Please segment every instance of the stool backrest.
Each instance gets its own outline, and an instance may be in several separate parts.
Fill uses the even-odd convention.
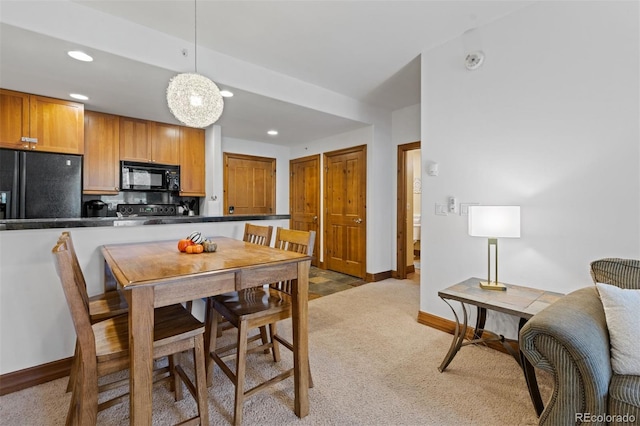
[[[315,239],[315,231],[308,231],[294,230],[278,227],[276,231],[275,248],[305,254],[312,256],[313,254]],[[284,282],[272,283],[271,287],[290,294],[291,293],[292,283],[291,281],[282,281]]]
[[[243,237],[243,241],[244,241],[260,245],[269,246],[271,243],[273,228],[273,226],[267,226],[257,225],[246,223]]]

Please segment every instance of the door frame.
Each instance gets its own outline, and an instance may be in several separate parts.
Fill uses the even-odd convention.
[[[397,244],[396,248],[397,258],[396,272],[394,278],[403,279],[407,279],[408,269],[406,263],[407,254],[406,249],[408,236],[406,234],[405,230],[407,226],[407,211],[406,207],[408,202],[407,185],[407,170],[406,166],[407,152],[412,150],[421,149],[421,141],[409,143],[398,145],[397,159],[398,163],[397,170],[397,233],[396,238]]]

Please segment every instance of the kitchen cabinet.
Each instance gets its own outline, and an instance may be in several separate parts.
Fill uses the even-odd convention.
[[[0,147],[21,150],[34,150],[59,153],[84,154],[84,105],[80,103],[17,92],[4,89],[0,89]]]
[[[84,137],[85,143],[83,189],[83,194],[117,194],[119,190],[120,172],[119,168],[120,148],[120,117],[115,115],[101,113],[90,111],[85,111],[84,119],[85,125],[85,133]]]
[[[187,127],[180,127],[180,155],[181,185],[180,196],[193,196],[197,197],[206,195],[205,184],[205,130]]]
[[[179,161],[180,126],[156,122],[125,117],[121,117],[120,124],[120,159],[128,161],[157,163],[161,164],[178,165]]]
[[[151,135],[150,126],[150,122],[143,120],[126,117],[120,117],[120,160],[143,162],[151,162],[150,141]]]

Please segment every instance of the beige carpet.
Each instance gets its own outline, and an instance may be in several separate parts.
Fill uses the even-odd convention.
[[[247,425],[532,425],[538,423],[521,370],[510,356],[482,347],[464,347],[444,373],[439,373],[437,369],[451,342],[451,335],[437,331],[416,322],[419,305],[419,286],[412,281],[389,280],[368,284],[310,301],[309,312],[311,365],[315,387],[309,391],[311,413],[303,419],[298,419],[293,412],[292,379],[283,382],[270,391],[255,396],[245,403],[243,423]],[[60,379],[42,385],[0,397],[0,425],[63,425],[70,396],[65,393],[66,379]],[[195,405],[187,391],[183,401],[175,404],[164,383],[154,387],[154,424],[162,425],[175,423],[191,415]],[[215,383],[209,390],[210,424],[225,425],[231,421],[233,398],[232,385],[216,367]],[[284,350],[281,366],[276,366],[266,354],[250,355],[250,364],[259,367],[250,371],[247,378],[250,382],[290,365],[291,354]],[[128,425],[128,402],[99,413],[99,425]],[[542,377],[541,384],[544,400],[550,392],[551,383],[548,377]],[[227,331],[224,338],[231,339],[233,332]]]

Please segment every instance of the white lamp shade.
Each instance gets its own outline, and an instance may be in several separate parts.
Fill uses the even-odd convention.
[[[469,206],[468,225],[468,231],[470,236],[493,238],[503,237],[520,238],[520,206]]]

